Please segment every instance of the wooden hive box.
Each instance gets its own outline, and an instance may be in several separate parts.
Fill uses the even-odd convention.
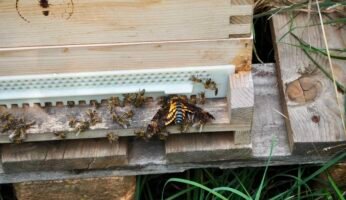
[[[172,162],[196,162],[206,160],[217,160],[249,158],[252,146],[250,134],[254,101],[251,72],[252,48],[252,40],[251,29],[254,0],[97,0],[49,0],[47,5],[40,1],[17,0],[16,2],[6,0],[0,2],[0,28],[0,41],[0,76],[103,71],[135,69],[175,68],[234,64],[237,73],[230,77],[230,89],[232,93],[227,98],[208,101],[204,108],[217,116],[216,123],[204,128],[203,133],[218,132],[201,136],[200,133],[183,136],[175,133],[180,133],[176,126],[168,130],[173,134],[165,143],[165,151],[168,159]],[[116,130],[120,137],[134,136],[134,129],[140,128],[149,121],[151,116],[158,108],[155,102],[149,102],[145,110],[138,110],[139,115],[132,128],[119,130],[106,119],[102,125],[77,136],[69,130],[67,115],[72,114],[83,115],[89,106],[77,106],[71,110],[66,107],[12,109],[14,113],[24,113],[36,120],[37,124],[29,132],[26,142],[35,142],[61,139],[53,134],[57,131],[67,131],[66,139],[104,138],[111,131]],[[46,168],[39,168],[37,163],[46,163],[48,159],[54,162],[65,158],[66,145],[58,144],[48,156],[39,152],[46,152],[44,145],[36,142],[22,145],[2,144],[2,160],[5,171],[13,171],[50,169],[54,164],[45,164]],[[128,145],[126,138],[114,147],[104,147],[103,141],[101,146],[107,151],[113,151],[109,155],[108,167],[127,164]],[[63,166],[55,165],[56,169],[67,169],[81,168],[73,162],[82,157],[72,149],[79,146],[86,148],[87,144],[74,141],[68,144],[72,155],[64,162]],[[0,134],[0,143],[9,143],[7,134]],[[102,107],[100,111],[102,117],[107,117],[106,108]],[[86,162],[95,159],[85,156]],[[33,148],[37,150],[31,153],[26,150]],[[94,168],[104,168],[103,164],[98,165]],[[62,148],[63,155],[58,154]],[[19,164],[21,168],[13,169]]]

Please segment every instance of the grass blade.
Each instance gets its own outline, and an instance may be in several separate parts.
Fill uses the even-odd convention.
[[[330,176],[329,172],[327,176],[329,182],[336,193],[338,197],[339,200],[345,200],[345,199],[342,193],[331,176]]]
[[[216,197],[223,200],[227,200],[227,198],[219,193],[199,183],[192,181],[184,179],[178,178],[170,178],[165,184],[162,193],[161,199],[163,199],[165,187],[170,183],[173,182],[181,183],[196,187],[204,190],[212,194]]]

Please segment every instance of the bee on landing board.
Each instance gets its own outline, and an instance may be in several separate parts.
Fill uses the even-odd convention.
[[[167,98],[161,107],[154,116],[148,126],[146,130],[147,134],[152,135],[158,135],[165,132],[165,127],[172,125],[181,125],[181,132],[185,132],[190,125],[196,124],[200,125],[200,128],[209,121],[215,119],[211,114],[198,107],[194,105],[189,103],[187,99],[181,96],[172,96]]]

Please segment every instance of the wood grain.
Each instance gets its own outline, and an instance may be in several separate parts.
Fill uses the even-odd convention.
[[[1,157],[4,170],[9,173],[25,171],[57,170],[88,169],[94,169],[107,168],[126,165],[128,162],[127,154],[128,150],[128,144],[126,139],[122,139],[117,143],[110,144],[106,139],[95,139],[93,140],[86,140],[82,142],[76,141],[67,141],[39,143],[12,144],[2,145],[1,148]]]
[[[129,146],[129,164],[121,168],[78,171],[46,171],[32,172],[10,173],[4,173],[0,162],[0,183],[14,183],[37,180],[52,180],[73,179],[103,177],[154,174],[171,173],[182,172],[194,168],[217,168],[226,169],[244,167],[253,167],[266,166],[273,141],[275,141],[274,149],[271,158],[270,166],[285,165],[308,164],[322,164],[328,161],[334,154],[343,150],[346,145],[340,146],[336,145],[329,149],[326,155],[323,151],[320,155],[308,155],[304,154],[292,155],[288,141],[285,123],[285,118],[281,115],[282,111],[277,81],[275,64],[254,64],[252,69],[255,92],[255,104],[252,134],[252,141],[253,152],[250,159],[218,161],[208,162],[209,161],[194,163],[168,163],[165,154],[165,149],[163,141],[153,140],[148,141],[138,140],[134,140]],[[55,144],[51,144],[51,148],[54,148]]]
[[[230,0],[197,0],[193,1],[189,0],[128,0],[124,1],[118,0],[86,0],[72,1],[58,0],[50,2],[49,8],[44,9],[40,7],[38,1],[22,0],[17,1],[17,10],[16,7],[16,2],[6,0],[0,2],[1,17],[0,28],[0,48],[61,45],[80,44],[90,44],[159,41],[165,41],[199,39],[223,39],[228,38],[230,34],[245,34],[250,35],[251,23],[245,25],[229,24],[229,17],[233,15],[245,15],[252,16],[253,10],[253,4],[248,4],[230,3]],[[43,15],[42,11],[50,11],[48,16]]]
[[[193,66],[208,66],[228,64],[234,64],[237,69],[244,68],[244,64],[247,60],[251,61],[252,51],[252,38],[233,38],[235,39],[196,41],[166,42],[143,43],[121,44],[97,45],[78,45],[61,47],[21,48],[9,50],[0,50],[0,76],[36,74],[59,73],[103,71],[136,69],[165,68]]]
[[[251,147],[251,142],[246,144],[236,145],[234,139],[234,134],[229,132],[228,133],[206,134],[199,134],[177,135],[169,138],[166,142],[165,147],[166,157],[169,162],[175,163],[179,163],[183,162],[187,163],[209,161],[207,162],[215,161],[235,159],[245,159],[250,157],[252,151]]]
[[[136,176],[130,176],[124,177],[118,176],[116,177],[92,178],[84,179],[80,179],[48,181],[40,181],[26,182],[14,184],[14,191],[18,200],[44,200],[48,199],[53,200],[65,200],[88,199],[96,199],[105,200],[109,199],[128,200],[134,199],[136,187]]]
[[[296,40],[289,34],[281,38],[289,29],[290,16],[283,14],[273,15],[272,27],[275,44],[276,57],[279,70],[279,82],[282,93],[284,114],[287,118],[287,127],[289,139],[292,150],[295,154],[311,154],[315,152],[320,152],[339,143],[345,143],[346,139],[346,134],[341,116],[343,111],[343,99],[342,94],[335,92],[333,82],[322,73],[300,49],[288,44],[298,44]],[[309,43],[313,46],[319,48],[324,48],[323,38],[321,33],[320,26],[314,26],[307,28],[297,28],[293,32],[304,41]],[[345,31],[332,26],[326,26],[326,30],[329,48],[345,48],[346,43],[341,36]],[[336,79],[344,85],[346,85],[346,69],[341,67],[346,65],[346,62],[341,60],[333,60],[333,66],[335,71]],[[328,73],[332,73],[325,56],[311,53],[312,58],[322,66],[323,66]],[[307,23],[307,16],[303,14],[299,14],[293,21],[295,26],[305,27]],[[309,23],[314,24],[319,24],[318,17],[314,14]],[[339,95],[339,103],[337,100]]]
[[[50,107],[42,108],[37,106],[28,108],[13,108],[9,110],[15,116],[19,117],[24,116],[28,119],[36,121],[35,125],[27,131],[26,142],[40,141],[61,140],[61,139],[53,134],[56,132],[65,132],[66,136],[66,140],[84,139],[93,138],[105,138],[109,132],[114,132],[120,137],[135,136],[134,130],[145,129],[147,125],[160,107],[155,99],[155,101],[148,101],[143,108],[131,108],[129,107],[119,108],[118,112],[124,112],[130,109],[134,111],[135,115],[130,122],[130,126],[126,129],[113,122],[106,105],[101,106],[97,111],[102,120],[102,122],[81,133],[77,136],[73,128],[69,127],[68,122],[71,117],[82,119],[86,117],[86,111],[93,107],[88,105],[71,107],[66,106]],[[230,123],[227,106],[228,107],[226,98],[219,99],[207,99],[205,105],[198,105],[212,114],[217,120],[211,122],[204,126],[202,132],[217,132],[249,130],[251,128],[252,114],[251,109],[234,107],[234,109],[231,122]],[[7,132],[0,134],[0,143],[10,143],[8,136],[11,134]],[[180,126],[173,126],[166,129],[172,134],[181,134]],[[188,132],[199,132],[199,129],[195,128],[190,128]]]

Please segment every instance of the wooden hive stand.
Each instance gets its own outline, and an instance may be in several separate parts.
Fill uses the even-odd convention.
[[[245,159],[251,156],[252,145],[250,132],[251,128],[254,102],[254,91],[251,73],[252,47],[251,29],[254,0],[199,0],[195,1],[185,0],[136,0],[132,1],[86,0],[55,5],[43,9],[37,2],[19,0],[16,4],[11,1],[0,1],[0,27],[7,27],[0,29],[0,76],[58,73],[86,72],[139,69],[175,68],[234,64],[236,73],[230,77],[229,93],[227,98],[217,99],[207,99],[206,104],[200,106],[215,116],[216,120],[205,126],[201,134],[194,129],[187,131],[192,133],[181,134],[178,127],[169,127],[170,135],[160,151],[164,151],[170,163],[181,162],[198,162],[207,160],[212,161],[232,159]],[[135,115],[129,128],[123,129],[112,123],[106,105],[102,105],[97,111],[102,118],[102,122],[77,136],[68,125],[69,116],[82,116],[90,108],[89,101],[71,108],[63,105],[47,107],[11,108],[10,112],[19,116],[24,115],[37,123],[29,130],[24,144],[9,144],[8,133],[0,134],[3,167],[6,172],[44,170],[89,169],[119,167],[127,165],[135,129],[144,129],[159,107],[156,100],[151,100],[141,109],[134,108]],[[110,144],[105,138],[109,132],[115,132],[120,138],[118,143]],[[56,136],[56,132],[64,132],[67,137],[63,140]]]

